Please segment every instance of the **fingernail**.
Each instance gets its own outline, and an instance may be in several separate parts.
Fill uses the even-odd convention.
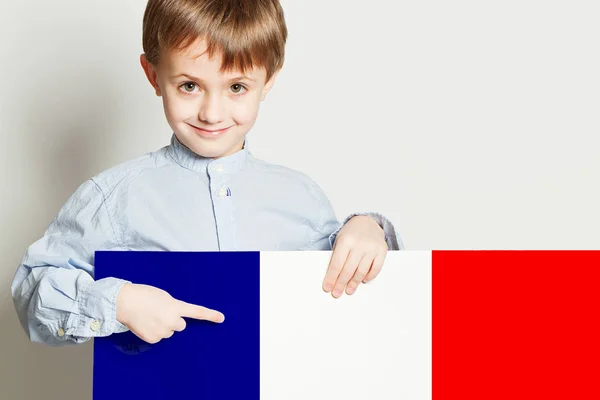
[[[348,288],[347,290],[347,294],[352,295],[355,291],[356,289],[352,287],[353,288]]]
[[[342,292],[340,289],[336,289],[333,293],[334,296],[337,297],[341,296]]]
[[[331,291],[332,287],[330,284],[326,284],[324,287],[324,290],[327,292]]]

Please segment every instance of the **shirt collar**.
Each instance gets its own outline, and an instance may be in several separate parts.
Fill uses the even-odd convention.
[[[201,156],[195,153],[179,141],[175,134],[172,134],[171,143],[168,150],[175,162],[185,168],[198,172],[205,172],[208,170],[214,170],[220,172],[228,173],[237,172],[241,170],[248,155],[248,140],[245,138],[243,149],[233,154],[215,159]]]

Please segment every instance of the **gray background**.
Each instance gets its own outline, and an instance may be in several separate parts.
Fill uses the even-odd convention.
[[[417,2],[282,0],[290,32],[286,63],[249,136],[250,150],[258,157],[307,172],[329,196],[340,218],[352,211],[378,210],[393,219],[409,250],[442,249],[564,249],[598,248],[600,233],[599,153],[600,103],[599,4],[594,1],[421,1]],[[66,349],[51,349],[29,344],[17,322],[7,286],[27,246],[39,237],[71,193],[84,180],[106,168],[167,144],[171,133],[157,99],[138,64],[144,0],[106,0],[98,2],[76,0],[15,2],[0,0],[0,134],[4,145],[0,147],[0,252],[3,261],[0,270],[0,397],[14,399],[82,399],[92,372],[84,362],[90,354],[90,345]]]

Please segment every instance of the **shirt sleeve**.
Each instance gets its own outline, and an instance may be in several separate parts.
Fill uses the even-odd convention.
[[[320,220],[315,225],[317,228],[314,237],[304,250],[332,250],[339,232],[350,219],[356,216],[369,216],[375,220],[381,227],[384,231],[389,250],[404,250],[404,245],[399,235],[391,221],[381,214],[376,212],[369,212],[353,213],[348,216],[340,223],[337,218],[330,202],[326,195],[317,185],[313,183],[312,191],[317,201],[317,205],[319,209]]]
[[[391,221],[381,214],[376,212],[365,212],[361,213],[353,213],[346,217],[345,219],[329,237],[330,245],[333,247],[338,234],[345,224],[352,218],[356,216],[368,216],[374,219],[384,231],[387,244],[389,250],[404,250],[405,248],[401,238]]]
[[[116,299],[120,288],[128,281],[112,278],[93,280],[95,250],[118,248],[117,236],[110,219],[102,191],[92,179],[80,186],[61,209],[42,237],[30,246],[16,272],[11,287],[12,296],[21,323],[31,341],[56,346],[85,342],[95,336],[107,336],[113,333],[127,331],[126,327],[116,320]]]

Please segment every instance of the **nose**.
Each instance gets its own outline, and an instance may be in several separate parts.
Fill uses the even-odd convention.
[[[207,94],[204,98],[200,108],[198,116],[201,121],[207,124],[217,124],[222,121],[222,107],[221,100],[217,94]]]

